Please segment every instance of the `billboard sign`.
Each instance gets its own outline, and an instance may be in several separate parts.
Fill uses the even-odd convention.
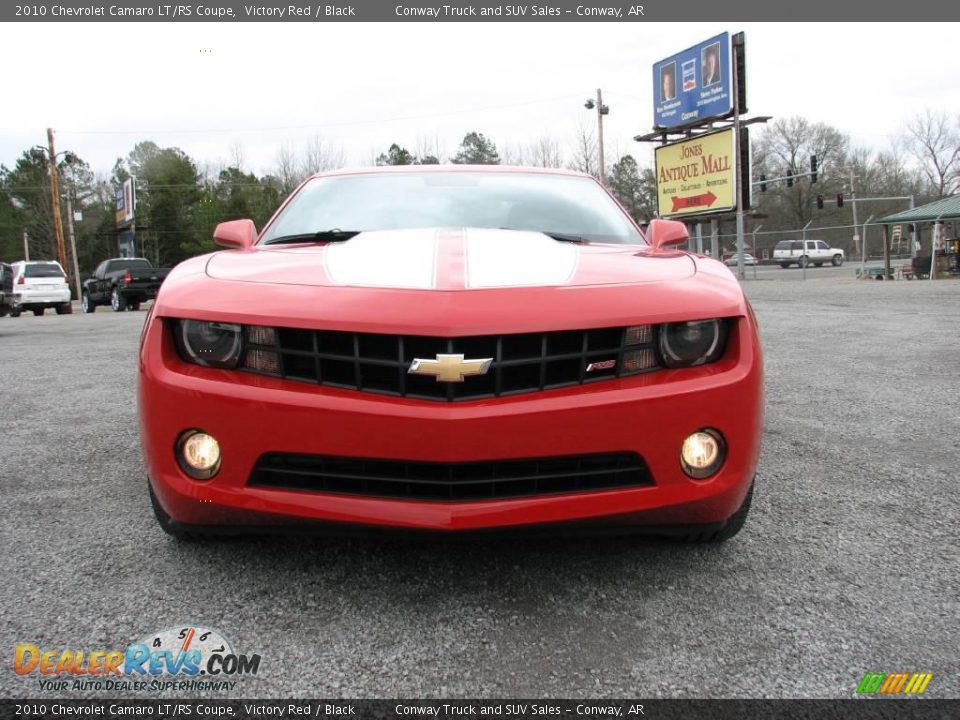
[[[658,213],[661,217],[674,218],[709,213],[725,212],[736,208],[736,154],[735,132],[733,127],[716,132],[708,133],[675,143],[658,147],[655,151]]]
[[[123,184],[115,189],[115,206],[116,212],[115,216],[117,227],[123,227],[129,225],[134,219],[135,198],[134,183],[132,177],[121,183]]]
[[[671,128],[701,123],[706,119],[726,116],[732,112],[734,105],[731,46],[730,35],[725,32],[653,64],[654,112],[654,126],[660,128]]]

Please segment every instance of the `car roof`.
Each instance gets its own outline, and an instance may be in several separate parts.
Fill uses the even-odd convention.
[[[581,177],[595,179],[589,174],[567,169],[500,165],[478,165],[441,164],[435,165],[372,166],[368,167],[345,168],[315,173],[310,178],[341,176],[345,175],[410,173],[467,172],[476,172],[506,174],[514,173],[555,175]]]

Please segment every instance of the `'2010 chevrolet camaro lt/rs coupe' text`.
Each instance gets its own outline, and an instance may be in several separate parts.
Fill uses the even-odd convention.
[[[579,529],[652,532],[708,541],[730,538],[741,529],[750,506],[763,420],[762,360],[755,317],[736,279],[723,263],[673,248],[689,239],[683,223],[653,219],[644,233],[599,182],[584,174],[536,169],[457,166],[410,166],[326,173],[309,178],[287,199],[259,235],[249,219],[223,223],[214,231],[217,244],[231,248],[181,262],[165,280],[145,324],[139,356],[139,418],[151,498],[163,530],[179,537],[279,527],[457,532],[499,529],[569,532]]]

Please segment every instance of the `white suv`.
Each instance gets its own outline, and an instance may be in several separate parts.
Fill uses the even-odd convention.
[[[18,261],[10,264],[13,270],[13,300],[10,312],[11,317],[17,317],[25,310],[30,310],[37,316],[43,315],[46,308],[53,307],[58,314],[72,313],[71,294],[64,271],[57,261]]]
[[[838,248],[832,248],[823,240],[785,240],[777,243],[774,249],[773,258],[782,268],[786,268],[795,263],[800,267],[812,265],[819,267],[828,262],[835,266],[841,266],[846,258],[843,250]]]

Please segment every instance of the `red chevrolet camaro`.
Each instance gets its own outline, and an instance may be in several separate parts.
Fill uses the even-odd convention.
[[[217,243],[230,249],[183,261],[167,277],[145,324],[139,358],[139,426],[153,507],[163,529],[177,537],[289,526],[462,532],[505,528],[563,533],[581,529],[636,530],[706,541],[729,539],[741,529],[750,506],[763,420],[762,358],[755,317],[735,277],[721,262],[672,248],[688,239],[682,223],[655,219],[644,234],[599,182],[580,173],[502,167],[420,166],[327,173],[311,177],[292,194],[259,235],[249,219],[222,223],[214,232]]]

